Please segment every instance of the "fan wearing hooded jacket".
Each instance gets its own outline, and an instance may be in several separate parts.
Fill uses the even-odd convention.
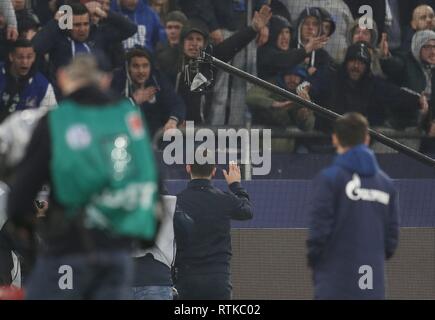
[[[435,79],[433,71],[435,64],[435,50],[433,49],[435,44],[435,32],[430,30],[416,32],[412,40],[412,51],[404,55],[392,56],[388,50],[388,43],[382,52],[383,58],[381,61],[381,65],[386,75],[399,86],[411,89],[418,94],[423,94],[429,102],[430,109],[433,110],[435,101]],[[416,114],[411,114],[410,117],[403,117],[402,121],[416,125],[418,119]],[[435,126],[429,124],[427,129],[435,136]],[[430,122],[433,123],[434,116],[433,111],[428,114]]]
[[[97,10],[89,5],[89,8],[79,3],[70,4],[73,14],[73,23],[78,25],[71,30],[64,30],[60,29],[58,21],[61,16],[58,15],[44,26],[35,36],[32,41],[38,54],[42,56],[48,53],[50,54],[50,63],[52,68],[50,78],[55,79],[55,73],[58,68],[69,63],[72,58],[78,54],[83,53],[89,53],[98,54],[99,58],[103,56],[103,52],[107,52],[112,44],[122,41],[135,34],[137,30],[137,26],[121,15],[110,11],[105,18],[101,19],[99,25],[91,24],[90,16],[92,12],[88,9]]]
[[[206,25],[200,21],[194,20],[183,27],[181,35],[180,44],[177,51],[173,50],[160,52],[157,59],[159,66],[171,80],[175,85],[176,91],[183,99],[187,108],[186,113],[186,120],[192,120],[198,123],[204,123],[206,118],[205,101],[205,97],[198,93],[191,91],[186,81],[184,81],[185,74],[184,72],[187,65],[199,56],[201,50],[207,47],[209,35]],[[271,9],[267,6],[262,6],[261,10],[254,14],[251,26],[243,28],[213,48],[213,56],[221,60],[226,62],[230,60],[241,50],[253,40],[261,29],[266,26],[270,19],[271,15]]]
[[[144,48],[134,48],[127,53],[126,61],[126,65],[123,69],[119,69],[115,71],[112,83],[112,89],[117,92],[130,99],[131,102],[139,106],[146,120],[151,135],[154,135],[159,128],[164,127],[164,130],[174,128],[185,119],[185,106],[181,98],[176,94],[174,89],[169,80],[156,69],[154,61],[150,52]]]
[[[123,42],[125,50],[132,48],[137,45],[145,47],[153,52],[157,44],[160,41],[164,42],[166,39],[164,29],[156,12],[150,8],[146,1],[142,0],[117,0],[111,2],[111,10],[120,13],[126,17],[138,27],[137,31],[138,32]]]

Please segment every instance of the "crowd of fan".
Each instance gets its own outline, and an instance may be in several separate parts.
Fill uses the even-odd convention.
[[[359,112],[367,117],[372,127],[399,132],[408,132],[429,138],[407,141],[415,148],[427,152],[435,152],[435,115],[433,108],[435,93],[433,89],[435,58],[435,1],[358,0],[218,0],[100,0],[96,1],[28,0],[2,0],[0,7],[0,122],[16,110],[53,106],[63,99],[56,84],[57,70],[79,53],[93,53],[104,68],[113,72],[112,88],[114,93],[128,98],[142,109],[151,133],[178,127],[191,120],[196,124],[219,126],[244,126],[248,120],[255,125],[277,128],[296,127],[303,131],[331,132],[330,123],[314,114],[310,109],[256,86],[250,88],[244,80],[215,70],[215,86],[206,95],[192,92],[186,80],[185,67],[209,44],[213,44],[213,55],[220,59],[309,100],[341,114],[352,111]],[[65,31],[60,27],[66,18],[58,8],[65,4],[70,5],[73,13],[73,28]],[[374,18],[361,17],[359,10],[362,5],[371,5]],[[316,141],[304,145],[309,150],[315,150]]]

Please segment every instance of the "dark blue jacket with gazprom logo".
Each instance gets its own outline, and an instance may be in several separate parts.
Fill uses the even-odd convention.
[[[49,84],[49,81],[40,73],[38,72],[29,78],[23,88],[18,94],[19,98],[14,105],[14,110],[22,110],[32,108],[38,108],[41,102],[46,95]],[[2,112],[5,107],[5,103],[9,100],[9,95],[5,91],[7,84],[7,77],[6,70],[4,65],[0,64],[0,109]]]
[[[313,270],[315,298],[320,299],[381,299],[385,298],[384,277],[384,262],[393,255],[398,243],[399,227],[398,196],[391,180],[379,167],[372,151],[364,145],[359,145],[338,156],[332,166],[322,171],[314,180],[313,189],[314,196],[310,205],[310,220],[308,244],[308,261]]]

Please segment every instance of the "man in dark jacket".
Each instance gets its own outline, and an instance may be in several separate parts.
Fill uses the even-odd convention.
[[[115,91],[130,99],[134,104],[138,105],[144,115],[151,135],[155,134],[158,129],[164,126],[164,132],[168,129],[176,128],[178,124],[183,122],[185,117],[185,106],[181,98],[176,94],[174,89],[169,80],[156,69],[150,52],[144,48],[134,48],[127,53],[126,62],[126,67],[121,70],[115,71],[112,87]]]
[[[70,4],[73,14],[73,26],[72,30],[62,30],[59,26],[59,14],[38,32],[33,41],[37,53],[41,55],[50,54],[51,72],[52,79],[55,79],[55,73],[58,68],[67,64],[76,55],[80,53],[97,53],[101,54],[108,51],[112,44],[126,39],[136,33],[138,27],[126,18],[119,14],[111,12],[107,13],[97,6],[89,6],[89,8],[79,3]],[[100,17],[100,26],[91,25],[90,16],[97,15]]]
[[[231,219],[240,220],[251,219],[253,215],[248,194],[240,185],[241,177],[239,167],[235,164],[230,164],[228,173],[223,169],[225,178],[232,193],[225,193],[211,185],[211,180],[216,172],[215,165],[207,164],[200,165],[196,163],[185,167],[191,178],[188,187],[178,195],[178,205],[193,221],[193,229],[187,241],[177,241],[177,254],[175,264],[177,272],[176,287],[182,300],[226,300],[231,299],[232,287],[230,281],[231,238]],[[174,222],[175,236],[178,240],[176,221]]]
[[[397,192],[391,180],[379,167],[373,153],[367,146],[369,142],[368,121],[358,113],[349,113],[335,123],[332,139],[338,155],[333,165],[321,172],[313,182],[314,187],[310,210],[309,236],[307,241],[309,266],[313,269],[314,293],[316,299],[385,299],[384,260],[392,257],[396,249],[399,238],[399,217]]]
[[[176,91],[183,99],[187,107],[186,120],[192,120],[198,123],[204,123],[206,117],[205,110],[205,97],[200,93],[192,92],[188,84],[185,80],[185,68],[187,64],[198,57],[203,49],[207,46],[209,34],[206,26],[200,21],[194,21],[183,27],[180,46],[178,52],[171,50],[167,52],[163,51],[159,53],[158,62],[160,67],[170,78],[173,83],[175,83]],[[221,60],[226,62],[232,59],[234,55],[251,42],[262,28],[266,26],[270,19],[271,15],[269,6],[263,6],[260,11],[255,13],[250,27],[245,27],[214,47],[212,55]]]

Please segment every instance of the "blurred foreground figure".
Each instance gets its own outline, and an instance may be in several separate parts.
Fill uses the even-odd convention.
[[[26,284],[26,299],[125,299],[131,296],[132,269],[131,246],[133,239],[139,239],[143,246],[152,244],[157,230],[156,210],[157,204],[157,174],[150,143],[139,112],[127,101],[113,101],[106,91],[110,84],[110,75],[99,69],[94,58],[87,55],[79,55],[68,65],[58,71],[59,86],[66,98],[59,108],[49,111],[38,123],[23,160],[17,168],[15,180],[11,185],[7,212],[11,223],[10,232],[20,237],[23,241],[32,239],[36,216],[32,209],[33,200],[43,184],[49,182],[52,192],[42,236],[43,246],[29,280]]]

